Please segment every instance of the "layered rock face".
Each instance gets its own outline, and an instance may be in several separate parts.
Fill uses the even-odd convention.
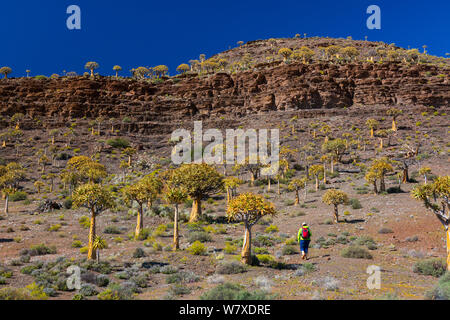
[[[93,80],[81,77],[46,80],[24,79],[12,79],[0,81],[0,111],[2,115],[12,115],[20,111],[30,118],[50,119],[63,123],[69,119],[105,117],[105,119],[114,118],[120,121],[125,117],[130,117],[133,124],[146,123],[146,131],[157,130],[158,123],[172,124],[182,121],[197,119],[238,119],[248,115],[269,113],[275,111],[288,111],[318,109],[324,110],[357,107],[386,107],[395,105],[409,107],[423,106],[448,107],[450,103],[449,72],[435,66],[421,65],[409,66],[398,63],[370,64],[351,64],[339,65],[320,63],[308,65],[297,63],[288,65],[282,64],[267,65],[253,70],[234,74],[220,73],[202,77],[188,75],[166,80],[162,83],[154,84],[145,81],[127,80],[116,80],[112,78],[101,78]]]

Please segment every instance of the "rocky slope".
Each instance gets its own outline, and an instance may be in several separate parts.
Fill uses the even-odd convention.
[[[0,81],[0,112],[4,116],[11,116],[19,111],[29,118],[38,118],[56,125],[64,125],[68,119],[105,117],[105,119],[114,118],[120,123],[125,116],[130,118],[129,130],[149,133],[160,130],[162,124],[173,125],[181,121],[196,119],[239,119],[247,115],[262,114],[277,111],[300,111],[313,109],[319,112],[335,110],[346,110],[350,107],[377,108],[388,107],[394,105],[408,107],[427,106],[446,107],[450,105],[449,71],[429,64],[409,66],[400,63],[368,64],[345,64],[341,65],[320,63],[308,65],[297,63],[288,65],[276,63],[249,71],[234,74],[222,73],[201,77],[189,75],[168,79],[159,84],[128,79],[99,78],[94,80],[82,77],[41,80],[23,78]],[[5,117],[0,123],[3,128],[8,123]]]

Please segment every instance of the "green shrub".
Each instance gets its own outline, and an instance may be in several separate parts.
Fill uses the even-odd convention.
[[[107,144],[114,148],[120,149],[124,149],[130,146],[130,144],[128,140],[120,138],[114,138],[116,139],[111,139],[107,140]]]
[[[199,241],[195,241],[187,250],[189,252],[193,255],[205,255],[206,253],[206,248],[204,244]]]
[[[426,298],[434,300],[450,300],[450,272],[447,271],[444,275],[442,275],[438,282],[438,283],[433,289],[426,293]]]
[[[52,226],[48,229],[48,231],[53,232],[59,231],[62,226],[60,225],[62,224],[56,224]]]
[[[351,246],[346,248],[341,252],[341,256],[347,258],[370,259],[372,259],[373,258],[371,254],[365,249],[361,247],[355,246]]]
[[[108,226],[104,229],[103,233],[108,234],[121,234],[121,231],[117,228],[119,227],[113,226]]]
[[[73,201],[71,197],[68,197],[64,200],[63,205],[65,209],[71,209],[72,207],[72,205]]]
[[[239,262],[235,261],[226,261],[219,263],[216,267],[216,273],[221,274],[237,274],[242,273],[247,271],[247,270],[246,266]]]
[[[146,255],[143,249],[141,248],[136,248],[134,252],[133,253],[132,257],[135,258],[141,258],[146,256]]]
[[[296,248],[296,247],[289,245],[285,245],[282,249],[282,254],[285,255],[293,255],[298,253],[297,249]]]
[[[117,291],[114,291],[110,289],[106,289],[97,295],[97,298],[100,300],[120,300],[120,297]]]
[[[265,300],[271,298],[267,292],[263,291],[255,291],[251,292],[244,289],[241,285],[237,284],[228,283],[224,283],[202,294],[200,297],[201,300]]]
[[[430,275],[435,277],[439,277],[443,275],[446,271],[446,261],[443,259],[437,258],[433,258],[431,259],[427,259],[416,262],[414,266],[413,267],[413,272],[418,273],[425,275]]]
[[[275,225],[271,225],[265,229],[265,233],[272,233],[279,232],[279,228]]]
[[[358,199],[354,198],[353,198],[349,200],[349,205],[351,205],[352,209],[361,209],[362,207],[362,206],[359,201]]]
[[[175,284],[170,286],[168,293],[173,296],[179,296],[183,295],[188,294],[190,293],[192,289],[182,284]]]
[[[22,301],[27,300],[34,300],[31,296],[29,291],[25,289],[19,288],[6,287],[1,289],[0,290],[0,301],[7,300],[18,300]]]
[[[371,237],[367,236],[361,236],[357,238],[355,242],[357,244],[355,245],[371,247],[376,247],[376,242]]]
[[[194,231],[196,232],[191,232],[188,237],[188,241],[189,243],[193,243],[197,241],[204,243],[212,240],[211,235],[203,231]]]
[[[30,250],[26,250],[21,253],[25,254],[29,254],[31,256],[37,256],[51,254],[55,254],[56,252],[56,248],[55,246],[49,247],[44,244],[38,244],[40,245],[35,245],[30,248]]]
[[[142,241],[147,240],[150,236],[152,232],[149,228],[143,228],[140,232],[138,238],[138,240]],[[132,237],[134,237],[134,232],[133,235]]]
[[[226,243],[224,250],[224,252],[228,254],[232,254],[236,252],[237,249],[238,248],[230,243]]]
[[[27,199],[27,193],[22,191],[16,191],[16,192],[9,195],[9,200],[13,202],[15,202],[22,201]]]
[[[79,252],[82,254],[87,254],[89,250],[90,249],[86,246],[81,248],[80,248]]]
[[[81,227],[82,227],[86,229],[88,229],[90,226],[90,221],[89,217],[85,216],[81,216],[83,217],[80,217],[78,221]]]
[[[273,255],[265,254],[258,254],[257,257],[260,263],[265,265],[270,264],[276,261],[275,257],[271,256]]]
[[[73,241],[71,246],[74,248],[81,248],[82,246],[82,242],[78,240],[74,240],[76,241]]]
[[[270,251],[266,248],[262,247],[254,247],[253,250],[255,254],[268,254],[269,252]]]

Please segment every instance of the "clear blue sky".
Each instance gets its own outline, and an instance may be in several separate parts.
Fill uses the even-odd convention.
[[[2,42],[0,53],[0,66],[10,66],[13,70],[12,77],[24,76],[27,68],[31,69],[32,75],[60,73],[64,70],[82,73],[85,62],[94,60],[100,64],[99,73],[103,75],[113,74],[112,68],[116,63],[123,67],[123,74],[128,76],[131,67],[167,64],[172,75],[179,64],[197,58],[199,54],[204,53],[209,56],[235,46],[238,40],[246,41],[276,37],[291,37],[298,33],[310,36],[351,37],[362,40],[366,34],[369,40],[379,40],[405,47],[420,48],[426,43],[430,54],[443,56],[450,51],[450,0],[409,1],[405,0],[346,0],[336,1],[318,0],[312,1],[292,0],[227,0],[162,1],[144,0],[109,1],[103,0],[2,0],[0,4],[0,30]],[[366,8],[373,3],[381,8],[382,30],[368,30],[366,26]],[[81,31],[71,31],[66,28],[67,7],[74,4],[81,8]]]

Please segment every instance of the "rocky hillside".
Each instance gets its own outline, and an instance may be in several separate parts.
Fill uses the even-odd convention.
[[[101,116],[106,119],[112,118],[129,132],[151,133],[160,132],[162,125],[167,130],[180,123],[194,119],[224,120],[243,119],[247,115],[265,114],[276,111],[296,111],[300,114],[307,110],[311,115],[340,110],[353,110],[357,107],[375,109],[396,105],[408,108],[426,106],[445,107],[450,105],[449,71],[447,63],[435,63],[413,64],[398,62],[383,62],[369,63],[361,61],[349,63],[336,63],[317,60],[307,65],[294,60],[287,64],[278,60],[267,63],[256,63],[247,71],[217,72],[209,75],[190,73],[169,78],[165,77],[163,81],[139,80],[124,78],[97,77],[93,80],[86,77],[66,77],[42,80],[30,78],[0,80],[0,111],[3,116],[11,116],[17,113],[24,113],[28,119],[28,126],[33,126],[32,118],[39,118],[50,126],[64,125],[68,119],[95,118]],[[296,47],[307,44],[312,48],[334,44],[344,46],[352,43],[362,53],[381,44],[364,41],[334,40],[276,39],[276,47]],[[255,41],[222,53],[218,57],[227,59],[231,62],[239,58],[241,54],[249,54],[253,57],[263,57],[268,49],[268,41]],[[0,122],[1,127],[7,126],[8,118],[4,117]],[[125,116],[130,121],[124,122]]]

